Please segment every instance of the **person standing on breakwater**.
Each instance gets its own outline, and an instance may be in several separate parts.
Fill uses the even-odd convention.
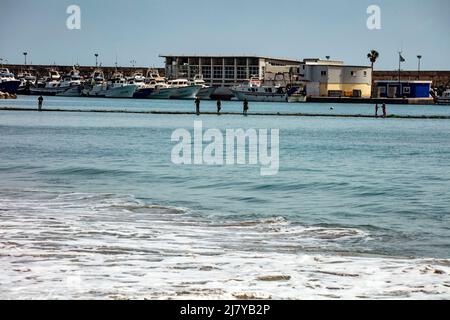
[[[197,116],[200,115],[200,100],[198,97],[195,99],[196,111]]]
[[[387,110],[386,105],[384,102],[382,105],[383,118],[386,118],[387,116]]]
[[[220,115],[221,107],[221,102],[219,98],[217,101],[217,114]]]
[[[38,111],[42,111],[43,100],[44,100],[42,96],[43,95],[39,96],[38,101]]]
[[[378,115],[379,107],[378,102],[375,107],[375,116],[377,119]]]
[[[246,116],[247,116],[247,113],[249,108],[248,106],[248,102],[247,98],[244,98],[243,105],[243,115]]]

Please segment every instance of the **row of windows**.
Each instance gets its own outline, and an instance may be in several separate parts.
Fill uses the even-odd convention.
[[[229,65],[233,65],[235,64],[245,66],[247,65],[247,58],[236,58],[236,62],[234,58],[182,58],[178,59],[167,58],[166,63],[170,65],[174,64],[183,65],[199,65],[200,63],[203,65],[223,65],[221,64]],[[248,64],[251,66],[259,66],[259,58],[248,58]],[[281,65],[286,65],[284,64],[278,64]],[[276,65],[275,63],[271,65]]]
[[[411,88],[408,86],[404,87],[403,88],[403,94],[410,94],[411,92]],[[386,87],[379,87],[379,90],[380,94],[385,94],[386,92]]]
[[[356,76],[356,72],[355,71],[351,71],[351,76]],[[367,75],[367,71],[364,71],[363,74],[365,78]]]
[[[327,71],[321,71],[321,76],[325,76],[327,75]],[[356,72],[355,71],[351,71],[350,73],[352,77],[356,76]],[[364,71],[363,74],[365,78],[367,75],[367,71]]]
[[[204,78],[212,78],[210,77],[221,79],[221,78],[230,79],[234,79],[235,77],[235,67],[229,66],[224,68],[220,66],[216,66],[212,68],[209,66],[204,66],[200,68],[196,66],[191,66],[189,69],[191,75],[202,74]],[[254,76],[259,77],[260,75],[260,71],[259,67],[249,67],[247,72],[247,67],[242,66],[238,66],[236,69],[237,74],[236,75],[237,79],[246,79],[250,76]],[[186,68],[179,68],[178,71],[179,74],[187,75],[188,73]]]

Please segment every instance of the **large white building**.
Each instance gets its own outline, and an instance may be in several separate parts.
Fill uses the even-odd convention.
[[[170,79],[183,78],[192,79],[197,75],[202,75],[207,84],[219,87],[221,86],[228,87],[236,85],[252,77],[256,77],[263,80],[268,66],[299,66],[301,61],[288,59],[259,56],[229,56],[213,55],[209,56],[191,55],[159,55],[165,59],[165,65],[166,77]]]
[[[253,77],[257,77],[267,85],[299,85],[305,87],[307,96],[316,97],[359,97],[370,98],[372,89],[372,70],[370,66],[362,66],[346,65],[341,61],[314,59],[297,60],[259,56],[207,56],[185,55],[161,55],[165,60],[166,77],[170,79],[183,78],[191,80],[197,75],[202,75],[207,84],[216,87],[229,87],[237,85]]]

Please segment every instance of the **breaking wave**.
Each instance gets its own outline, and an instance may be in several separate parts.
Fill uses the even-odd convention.
[[[359,254],[346,250],[347,241],[370,241],[371,233],[365,230],[335,226],[306,226],[291,222],[288,218],[280,216],[265,218],[213,218],[195,214],[186,208],[148,203],[129,195],[74,193],[59,193],[4,191],[0,193],[0,261],[2,290],[0,298],[62,299],[71,298],[141,299],[145,298],[220,299],[293,299],[312,298],[317,299],[342,298],[377,299],[400,298],[450,298],[450,260],[416,259]]]

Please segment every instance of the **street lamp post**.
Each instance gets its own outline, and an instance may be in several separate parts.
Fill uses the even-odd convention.
[[[93,54],[95,55],[96,63],[95,61],[95,66],[98,67],[98,58],[99,54],[97,53]]]
[[[418,69],[417,80],[420,80],[420,75],[421,63],[422,55],[419,55],[417,56],[418,60]]]
[[[28,53],[27,52],[23,52],[24,58],[24,64],[26,67],[27,63],[27,55]]]

